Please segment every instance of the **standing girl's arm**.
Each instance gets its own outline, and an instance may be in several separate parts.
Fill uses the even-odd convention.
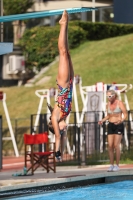
[[[98,124],[100,125],[104,124],[102,123],[109,119],[109,114],[107,112],[107,116],[106,116],[100,121],[98,121]],[[106,109],[107,111],[107,107],[106,105]]]

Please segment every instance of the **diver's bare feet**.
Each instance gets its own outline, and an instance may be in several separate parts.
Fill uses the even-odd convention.
[[[61,18],[59,22],[60,25],[65,24],[69,23],[68,22],[68,14],[66,10],[64,10],[64,11]]]

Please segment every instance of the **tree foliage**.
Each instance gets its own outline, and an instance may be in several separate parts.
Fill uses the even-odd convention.
[[[26,13],[29,8],[31,8],[34,3],[34,0],[3,0],[4,15],[8,15],[21,14]]]

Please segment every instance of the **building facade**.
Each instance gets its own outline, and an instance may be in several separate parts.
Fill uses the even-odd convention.
[[[114,22],[117,23],[132,24],[133,24],[133,0],[127,0],[129,1],[121,0],[114,0]]]

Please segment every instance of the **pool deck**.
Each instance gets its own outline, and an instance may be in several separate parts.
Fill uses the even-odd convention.
[[[120,171],[116,172],[107,172],[108,167],[109,165],[86,166],[67,166],[63,167],[57,166],[56,170],[56,174],[51,171],[48,173],[41,168],[38,169],[40,170],[35,171],[35,175],[19,176],[13,176],[11,175],[19,173],[23,171],[24,161],[24,157],[6,157],[4,158],[3,159],[3,168],[0,172],[0,198],[4,199],[1,194],[3,193],[7,193],[9,191],[26,189],[31,188],[35,188],[40,187],[57,185],[61,184],[62,185],[67,183],[80,182],[91,180],[106,179],[105,183],[106,182],[114,182],[120,180],[126,180],[128,179],[133,180],[133,164],[121,164],[120,167]]]

